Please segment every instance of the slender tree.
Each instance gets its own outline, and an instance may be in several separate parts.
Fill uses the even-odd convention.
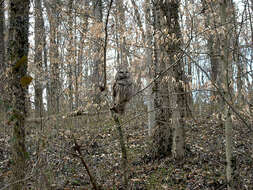
[[[2,94],[4,94],[3,88],[4,84],[2,81],[3,81],[5,72],[6,65],[5,60],[5,51],[4,34],[4,0],[0,5],[0,80],[1,78],[0,87],[1,91],[0,92]],[[0,104],[0,110],[3,109],[1,105],[3,105],[2,102],[4,97],[3,95],[0,99],[1,103]]]
[[[125,23],[126,23],[125,13],[125,9],[123,5],[124,5],[124,0],[119,0],[115,2],[116,4],[117,10],[116,21],[118,33],[118,57],[119,55],[118,63],[116,64],[126,67],[128,66],[127,54],[126,39],[125,33],[126,31],[126,27]]]
[[[40,81],[42,70],[42,58],[43,42],[44,32],[42,28],[44,28],[44,24],[43,17],[42,13],[41,0],[35,0],[35,45],[35,49],[34,62],[36,70],[35,71],[35,113],[36,117],[40,117],[42,115],[43,109],[43,104],[42,95],[43,91],[42,86]]]
[[[74,65],[74,60],[75,58],[73,54],[74,53],[73,49],[75,48],[73,45],[73,0],[69,0],[68,3],[68,26],[69,30],[68,31],[69,37],[68,41],[67,58],[68,76],[68,80],[69,96],[69,111],[72,111],[73,109],[73,87],[72,89],[73,83],[73,70],[72,72]]]
[[[42,45],[43,47],[43,64],[46,75],[47,76],[49,72],[48,65],[48,54],[46,36],[45,24],[43,22],[41,28],[41,29],[43,33]],[[47,112],[49,115],[50,106],[49,101],[50,89],[50,85],[48,81],[46,84],[46,94],[47,108]],[[46,4],[44,0],[41,1],[45,4]],[[44,21],[44,19],[41,20]]]
[[[5,69],[4,70],[5,66],[5,54],[4,49],[5,51],[4,36],[4,2],[5,1],[1,2],[0,7],[0,74],[2,75]]]
[[[102,62],[103,54],[102,49],[103,51],[102,44],[102,35],[101,37],[103,26],[103,13],[102,0],[97,0],[99,1],[92,1],[93,10],[94,18],[94,23],[93,27],[97,28],[95,33],[93,33],[97,36],[93,36],[97,39],[95,43],[94,41],[93,48],[93,57],[92,76],[92,83],[94,87],[94,94],[93,99],[96,103],[100,103],[100,99],[99,96],[100,92],[99,87],[100,87],[104,84],[102,84],[103,78],[103,70]]]
[[[149,6],[150,2],[150,0],[145,0],[144,10],[145,18],[145,26],[146,30],[145,37],[145,43],[147,47],[145,49],[145,59],[147,70],[147,79],[148,85],[151,83],[152,79],[152,74],[153,76],[152,69],[152,34],[151,23],[149,23],[149,21],[151,17],[151,11]],[[154,106],[154,96],[152,90],[153,85],[151,85],[147,90],[147,98],[148,118],[148,127],[149,131],[148,132],[149,136],[151,136],[153,128],[154,128],[155,115]]]
[[[217,1],[213,1],[207,2],[206,0],[202,0],[202,8],[205,22],[205,26],[206,28],[210,27],[212,30],[213,28],[212,32],[208,32],[207,35],[207,48],[208,54],[207,52],[210,62],[211,71],[210,74],[212,83],[213,83],[217,84],[220,88],[220,77],[221,67],[219,54],[220,50],[220,36],[216,29],[217,25],[218,18],[215,12],[211,11],[217,8]],[[216,101],[218,96],[217,91],[215,88],[213,88],[211,101],[212,101],[211,111],[214,112],[218,106]],[[220,99],[218,99],[218,104],[220,103]]]
[[[245,104],[245,97],[246,93],[245,89],[242,88],[245,87],[245,81],[243,75],[243,70],[246,70],[246,67],[241,58],[241,51],[239,47],[239,43],[240,43],[239,37],[242,26],[240,25],[238,25],[237,18],[237,12],[234,4],[233,3],[232,10],[232,15],[233,29],[233,33],[232,43],[234,51],[233,54],[233,62],[236,66],[237,70],[236,84],[237,88],[237,97],[238,97],[237,101],[239,105],[239,106]]]
[[[49,110],[48,110],[51,114],[58,113],[60,108],[59,107],[59,103],[60,77],[60,65],[59,56],[58,41],[58,37],[59,15],[59,8],[58,1],[51,1],[45,0],[44,3],[45,4],[49,22],[50,26],[50,46],[49,51],[50,71],[50,82],[48,96],[48,104]]]
[[[87,86],[86,84],[88,83],[87,80],[83,80],[83,76],[87,76],[88,75],[86,71],[85,73],[83,73],[84,63],[84,44],[85,34],[87,33],[88,23],[88,19],[89,15],[88,10],[89,4],[89,0],[86,0],[83,4],[84,8],[83,9],[84,13],[84,17],[82,18],[80,22],[81,22],[83,27],[79,30],[80,38],[78,45],[77,58],[77,65],[75,68],[75,79],[76,83],[75,88],[75,106],[78,108],[81,102],[79,96],[80,98],[80,90],[82,86]],[[85,68],[87,72],[87,67],[87,65]]]
[[[230,50],[231,44],[232,30],[232,20],[230,16],[233,12],[233,2],[230,0],[222,0],[220,4],[220,8],[219,13],[221,21],[221,25],[224,27],[223,30],[222,40],[221,44],[222,50],[221,58],[222,64],[222,68],[221,77],[222,81],[223,95],[226,100],[230,102],[232,102],[233,95],[231,94],[233,93],[232,88],[233,90],[232,83],[233,85],[232,78],[232,54]],[[225,119],[224,124],[225,128],[226,148],[226,170],[227,186],[228,190],[230,190],[234,189],[233,172],[233,158],[232,153],[233,149],[232,140],[232,133],[233,129],[232,128],[231,109],[226,104],[222,104],[224,112],[223,114]]]

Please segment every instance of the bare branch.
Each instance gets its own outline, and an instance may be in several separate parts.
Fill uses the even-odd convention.
[[[100,88],[101,92],[105,90],[106,88],[107,82],[106,67],[106,60],[107,48],[108,32],[108,26],[110,11],[112,6],[113,0],[110,1],[110,2],[108,11],[106,19],[105,28],[105,34],[104,49],[104,86]]]

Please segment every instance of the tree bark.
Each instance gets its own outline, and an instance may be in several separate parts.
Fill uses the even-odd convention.
[[[69,0],[68,3],[68,31],[69,37],[68,41],[67,58],[68,76],[68,83],[69,93],[68,91],[69,99],[68,101],[69,105],[69,111],[72,111],[73,109],[73,87],[72,89],[73,82],[72,69],[74,64],[74,60],[75,58],[73,53],[73,48],[75,48],[73,45],[73,0]]]
[[[51,114],[55,114],[59,112],[59,95],[60,85],[59,81],[60,75],[59,69],[60,69],[59,59],[58,40],[58,27],[59,23],[58,22],[58,9],[57,2],[55,1],[51,1],[45,0],[44,2],[48,16],[50,27],[50,46],[49,50],[50,68],[50,85],[48,94],[49,98],[48,106],[49,108],[48,112]]]
[[[118,29],[117,27],[119,34],[119,62],[118,64],[122,66],[123,64],[126,69],[128,65],[127,56],[126,41],[124,33],[126,32],[126,28],[125,23],[126,23],[125,18],[125,10],[123,6],[123,4],[124,0],[117,0],[116,3],[118,13],[117,17],[118,21]]]
[[[234,52],[233,53],[233,61],[237,68],[237,75],[236,79],[237,93],[238,94],[237,98],[238,106],[240,107],[244,105],[245,105],[245,97],[246,91],[244,87],[245,87],[245,80],[243,76],[243,70],[246,70],[247,65],[246,67],[243,63],[243,62],[240,57],[241,55],[241,51],[239,47],[240,39],[239,41],[239,36],[240,32],[237,32],[239,27],[238,28],[237,19],[237,14],[236,10],[235,5],[232,5],[233,25],[233,42],[232,40]]]
[[[102,36],[101,36],[103,28],[103,23],[102,25],[103,19],[102,4],[102,0],[97,0],[99,1],[92,1],[93,7],[93,12],[95,19],[94,25],[96,25],[97,31],[94,37],[95,38],[97,38],[97,41],[94,43],[92,48],[93,50],[94,55],[93,56],[92,77],[92,83],[94,91],[93,92],[92,97],[93,95],[93,100],[94,102],[99,104],[101,100],[99,95],[100,93],[100,88],[98,88],[103,86],[102,80],[103,82],[103,67],[102,63],[103,57],[103,50],[101,42],[102,42]]]
[[[186,85],[186,79],[184,71],[183,62],[181,55],[182,36],[179,23],[179,10],[180,0],[168,0],[164,2],[160,2],[160,8],[162,11],[162,16],[166,18],[165,23],[167,31],[167,35],[172,37],[165,42],[165,46],[168,59],[168,64],[173,65],[172,78],[173,93],[172,96],[173,106],[172,119],[172,123],[174,131],[173,136],[173,145],[172,150],[173,156],[177,159],[183,159],[185,151],[185,118],[187,114],[186,110],[187,102],[187,98],[185,92],[184,86]]]
[[[36,70],[35,71],[35,117],[41,117],[43,113],[43,96],[42,98],[43,93],[43,89],[40,81],[42,70],[42,52],[43,48],[44,26],[43,16],[42,13],[41,0],[35,0],[35,46],[35,53],[34,62]]]
[[[4,78],[6,68],[5,57],[5,50],[4,29],[4,2],[0,4],[0,92],[2,95],[0,99],[0,110],[2,110],[4,109],[3,104],[5,101],[5,93],[3,89],[4,89]]]
[[[24,182],[18,182],[17,181],[25,179],[27,165],[26,164],[27,158],[28,160],[28,155],[25,144],[25,130],[26,106],[26,102],[27,86],[21,84],[21,80],[27,73],[27,66],[28,46],[29,48],[28,39],[29,17],[29,0],[10,0],[10,25],[9,29],[8,52],[11,72],[9,77],[10,81],[10,88],[12,99],[12,105],[11,103],[12,110],[9,116],[9,122],[13,128],[12,153],[12,160],[13,182],[17,182],[12,185],[12,189],[18,190],[23,188]]]
[[[43,40],[42,38],[43,42],[43,63],[45,70],[46,76],[49,76],[48,60],[48,54],[47,45],[46,36],[44,22],[43,24],[43,28],[42,26],[43,32]],[[47,109],[47,114],[49,114],[50,106],[50,99],[49,94],[50,96],[50,87],[49,80],[46,84],[46,97],[47,107],[46,111]],[[43,1],[45,5],[45,1],[43,0]]]
[[[5,51],[4,36],[4,19],[5,21],[4,16],[4,3],[1,3],[0,6],[0,74],[2,75],[4,72],[6,66],[5,63],[5,53],[4,49]]]
[[[232,1],[228,0],[223,0],[221,4],[220,5],[220,13],[221,23],[224,28],[221,44],[222,50],[221,58],[222,62],[222,71],[221,76],[222,80],[222,84],[224,95],[227,101],[232,102],[232,94],[233,90],[232,79],[232,54],[230,50],[230,46],[231,34],[232,27],[229,21],[231,21],[229,14],[230,15],[231,15],[231,11],[233,11],[233,5]],[[233,173],[232,152],[233,147],[232,142],[232,126],[231,111],[227,105],[223,106],[224,110],[225,121],[224,122],[225,129],[226,147],[226,168],[227,188],[228,190],[232,190],[236,188],[234,188]]]
[[[221,87],[220,82],[219,84],[220,78],[220,74],[221,70],[219,52],[221,51],[220,48],[220,44],[219,42],[220,36],[217,31],[216,27],[216,23],[218,19],[216,15],[210,10],[216,8],[218,3],[214,1],[208,2],[208,3],[204,0],[202,0],[202,9],[204,14],[205,20],[205,26],[206,28],[211,27],[209,28],[214,28],[212,33],[210,32],[208,33],[207,42],[208,55],[210,60],[211,68],[211,81]],[[217,93],[215,88],[213,86],[213,90],[211,93],[212,98],[211,99],[212,102],[211,107],[211,113],[215,111],[218,105],[216,104],[220,104],[220,99],[218,102],[214,100],[217,100],[218,93]]]
[[[153,37],[153,49],[154,47],[153,56],[154,57],[153,64],[153,68],[154,78],[156,78],[154,82],[153,90],[154,96],[154,106],[156,110],[155,113],[154,129],[152,130],[151,137],[151,155],[154,159],[163,157],[167,156],[171,154],[172,144],[172,130],[170,121],[171,117],[170,103],[169,94],[169,81],[168,83],[169,74],[165,73],[157,79],[160,73],[166,69],[166,65],[163,59],[164,52],[162,50],[162,45],[159,40],[160,36],[158,36],[158,31],[163,31],[163,27],[164,27],[161,23],[161,8],[158,4],[159,1],[156,1],[153,5],[151,9],[153,14],[153,26],[154,30]]]
[[[75,93],[75,103],[77,110],[81,102],[79,99],[80,94],[79,89],[79,85],[83,86],[83,85],[87,87],[87,80],[84,80],[83,82],[83,76],[84,78],[88,75],[86,71],[88,70],[88,67],[85,67],[85,71],[86,70],[83,74],[84,53],[84,41],[85,35],[87,31],[88,25],[88,19],[89,15],[88,14],[89,0],[86,0],[84,3],[85,8],[84,10],[85,14],[83,19],[81,23],[82,23],[84,27],[82,29],[80,32],[80,41],[78,46],[77,57],[77,65],[75,75],[76,84]]]
[[[147,77],[147,83],[149,84],[152,80],[153,73],[152,72],[152,48],[152,30],[149,21],[151,17],[150,12],[151,11],[148,5],[150,4],[150,0],[145,0],[144,15],[145,13],[145,23],[146,33],[145,37],[143,34],[144,39],[143,39],[147,47],[145,47],[145,62],[147,70],[146,69]],[[147,99],[148,119],[148,133],[150,137],[152,133],[152,129],[154,128],[155,115],[154,106],[154,96],[152,90],[153,85],[151,85],[147,90]],[[142,28],[141,26],[141,30],[143,30]],[[141,17],[139,16],[138,16],[139,18]]]

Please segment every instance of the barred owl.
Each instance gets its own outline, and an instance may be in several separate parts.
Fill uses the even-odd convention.
[[[116,74],[115,79],[115,81],[113,85],[113,97],[114,105],[113,109],[116,113],[123,114],[125,110],[126,103],[131,99],[132,93],[132,83],[131,79],[130,74],[127,69],[123,69],[121,67]]]

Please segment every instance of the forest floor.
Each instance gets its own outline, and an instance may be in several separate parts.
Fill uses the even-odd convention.
[[[27,172],[26,181],[29,189],[56,189],[61,190],[80,189],[84,190],[92,188],[89,178],[85,169],[79,158],[75,156],[73,151],[74,139],[81,145],[82,152],[82,156],[97,181],[104,189],[113,190],[122,189],[123,179],[123,171],[121,165],[121,153],[118,135],[115,125],[110,116],[99,116],[100,115],[91,118],[84,116],[68,119],[56,118],[52,121],[45,121],[40,124],[29,124],[27,134],[27,149],[30,154],[29,165],[29,172]],[[178,190],[182,189],[197,190],[206,190],[204,189],[217,190],[226,189],[225,172],[225,145],[224,128],[216,123],[214,118],[204,119],[198,119],[198,125],[190,120],[186,130],[186,152],[185,159],[179,163],[170,157],[154,161],[150,160],[148,154],[148,144],[149,140],[147,132],[147,119],[145,116],[141,117],[135,117],[135,114],[129,114],[120,120],[126,124],[122,126],[126,139],[129,165],[128,167],[129,179],[128,188],[134,190],[167,190],[171,189]],[[248,132],[247,128],[235,121],[233,141],[235,147],[233,151],[236,169],[234,174],[236,183],[236,189],[245,190],[253,190],[253,135]],[[0,190],[4,189],[9,189],[11,172],[10,166],[11,164],[10,129],[1,126],[0,137]]]

